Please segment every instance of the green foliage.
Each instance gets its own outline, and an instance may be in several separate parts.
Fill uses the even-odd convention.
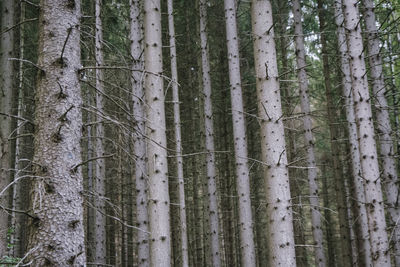
[[[3,256],[0,260],[0,267],[5,267],[14,266],[22,259],[15,257],[7,256]]]

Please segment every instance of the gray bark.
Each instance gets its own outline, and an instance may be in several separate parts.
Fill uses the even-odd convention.
[[[308,83],[306,68],[306,63],[304,43],[302,22],[301,19],[301,6],[299,0],[292,0],[292,7],[294,19],[294,27],[297,70],[297,74],[299,85],[300,104],[303,115],[304,141],[306,149],[306,153],[308,172],[308,179],[310,196],[309,200],[311,207],[311,221],[314,246],[315,264],[322,267],[326,265],[326,260],[324,252],[322,227],[321,220],[321,213],[319,207],[320,206],[319,201],[317,177],[317,169],[314,150],[314,140],[312,130],[312,124],[310,106]]]
[[[171,258],[171,246],[169,208],[170,204],[168,190],[168,177],[166,133],[164,102],[164,96],[162,70],[162,53],[161,30],[161,9],[160,0],[144,1],[144,22],[145,50],[144,54],[145,66],[146,112],[146,136],[148,137],[147,146],[149,185],[149,199],[148,208],[150,228],[150,266],[170,266]]]
[[[363,0],[365,28],[367,37],[368,57],[369,61],[370,73],[372,81],[372,90],[375,107],[376,119],[377,141],[379,145],[379,155],[382,165],[382,169],[381,180],[385,190],[387,210],[389,214],[390,224],[392,230],[393,250],[396,266],[400,266],[400,228],[399,224],[400,218],[400,206],[398,202],[398,177],[396,165],[394,144],[392,138],[392,129],[390,121],[389,108],[387,100],[385,95],[386,91],[383,72],[383,66],[380,48],[380,41],[376,24],[375,11],[374,13],[375,6],[373,1],[369,0]]]
[[[14,30],[4,31],[14,26],[15,22],[14,14],[15,6],[15,1],[11,0],[5,0],[1,6],[1,18],[0,53],[0,113],[1,111],[0,120],[0,191],[2,191],[11,181],[12,156],[11,149],[11,140],[9,139],[12,131],[12,123],[11,116],[6,116],[12,114],[13,98],[14,93],[13,82],[14,76],[13,61],[9,60],[14,54]],[[9,217],[7,212],[1,208],[0,213],[0,257],[6,255],[7,251],[7,245],[8,221]],[[0,197],[0,205],[3,207],[9,207],[10,197],[10,191],[5,191]]]
[[[354,99],[356,120],[359,137],[360,159],[365,191],[368,220],[370,233],[371,247],[371,254],[374,266],[390,266],[390,256],[388,252],[389,248],[385,218],[381,185],[381,179],[378,162],[370,99],[363,51],[363,47],[360,24],[360,18],[358,10],[357,1],[353,0],[343,0],[343,12],[345,20],[345,27],[347,31],[347,41],[350,60],[350,67],[351,71],[353,95]]]
[[[258,116],[260,117],[261,131],[261,141],[262,159],[264,166],[264,175],[266,191],[267,211],[269,218],[268,230],[269,236],[268,245],[269,255],[269,265],[274,266],[296,266],[295,256],[291,201],[287,163],[287,158],[285,148],[285,140],[278,77],[276,54],[272,16],[272,10],[270,1],[266,0],[253,0],[251,13],[252,19],[254,46],[254,53],[256,77],[258,110]]]
[[[235,150],[236,182],[236,188],[238,197],[239,213],[240,245],[242,266],[255,266],[256,264],[253,230],[253,221],[250,196],[250,181],[248,163],[248,153],[247,146],[246,129],[243,106],[243,100],[241,83],[239,45],[237,29],[235,0],[225,0],[225,11],[226,31],[228,55],[229,73],[233,130],[234,146]]]
[[[179,207],[179,218],[180,226],[181,244],[182,266],[189,266],[188,247],[186,213],[184,182],[182,147],[181,127],[180,110],[179,98],[178,79],[176,56],[175,31],[174,25],[173,8],[173,0],[168,0],[167,4],[168,6],[168,15],[170,42],[171,70],[173,102],[174,106],[174,114],[175,146],[176,151],[177,173],[178,185]]]
[[[206,156],[207,168],[207,183],[208,199],[209,221],[211,245],[212,265],[215,267],[221,266],[221,256],[219,236],[220,234],[217,193],[217,188],[215,164],[215,155],[213,117],[211,95],[211,88],[210,67],[208,46],[207,27],[207,0],[199,0],[200,18],[200,29],[202,68],[202,80],[204,100],[204,114],[205,136],[205,148],[207,152]]]
[[[350,148],[351,168],[353,180],[358,220],[357,219],[359,257],[361,266],[372,266],[372,260],[370,252],[371,247],[369,237],[368,221],[367,212],[365,204],[365,193],[363,181],[361,174],[361,167],[359,149],[357,128],[354,110],[354,105],[351,80],[351,74],[347,49],[347,45],[345,31],[343,24],[344,17],[343,16],[341,1],[335,1],[335,21],[337,28],[338,45],[340,56],[340,63],[342,78],[342,87],[344,99],[348,131],[348,135]]]
[[[80,107],[82,103],[78,72],[80,66],[80,1],[66,2],[60,2],[41,0],[40,5],[39,54],[38,65],[40,69],[38,76],[36,98],[34,157],[34,176],[31,195],[32,199],[32,216],[28,250],[28,261],[32,261],[30,266],[84,266],[86,262],[83,223],[82,175],[80,166],[81,160],[81,150],[80,145],[82,122]],[[52,38],[47,37],[51,34]]]
[[[131,82],[133,98],[132,100],[133,104],[134,130],[133,136],[134,142],[134,155],[136,156],[135,165],[136,200],[136,218],[137,226],[144,231],[137,231],[137,244],[138,266],[142,267],[146,267],[150,265],[149,237],[147,233],[148,229],[148,212],[147,207],[148,203],[147,184],[146,148],[145,135],[145,114],[144,101],[143,78],[144,73],[140,71],[133,71],[131,77]],[[143,49],[142,40],[143,36],[142,27],[142,15],[141,17],[142,4],[142,0],[130,0],[130,37],[132,64],[132,69],[137,70],[144,70],[142,53]]]

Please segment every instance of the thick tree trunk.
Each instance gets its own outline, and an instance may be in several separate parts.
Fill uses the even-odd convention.
[[[148,209],[150,228],[150,266],[170,266],[171,258],[171,246],[169,208],[168,177],[166,133],[164,102],[164,96],[162,70],[162,53],[161,30],[161,9],[160,0],[144,1],[144,21],[145,51],[144,55],[145,65],[146,113],[146,120],[147,124],[146,131],[147,140],[148,172],[148,182],[149,198]]]
[[[200,22],[200,30],[202,65],[202,80],[204,100],[204,111],[205,133],[205,148],[207,152],[206,156],[207,168],[207,181],[208,201],[210,233],[211,245],[212,263],[214,267],[218,267],[221,266],[221,254],[219,237],[220,233],[218,209],[218,201],[217,196],[218,192],[216,179],[215,160],[215,155],[213,117],[211,94],[211,88],[210,67],[208,47],[207,26],[207,0],[199,0]]]
[[[239,218],[240,240],[241,260],[242,266],[256,266],[253,230],[253,221],[250,196],[250,188],[247,144],[245,118],[244,118],[240,68],[239,42],[238,40],[236,16],[236,8],[234,0],[225,0],[225,11],[226,31],[228,54],[230,88],[231,96],[231,103],[233,127],[233,133],[235,153],[236,171],[237,182],[236,187],[239,205]]]
[[[334,2],[335,8],[335,22],[337,26],[337,31],[338,45],[340,56],[340,62],[341,66],[343,95],[345,104],[348,134],[350,148],[351,168],[353,180],[358,220],[357,234],[358,242],[360,266],[372,266],[372,260],[370,252],[371,247],[369,238],[368,221],[367,212],[365,204],[365,194],[363,180],[361,173],[361,167],[359,150],[358,137],[356,122],[354,111],[354,105],[351,80],[351,74],[347,49],[347,45],[345,33],[345,29],[343,27],[343,19],[344,21],[341,2],[337,0]]]
[[[390,256],[388,252],[389,248],[386,226],[380,176],[377,153],[372,116],[371,105],[365,66],[359,14],[356,0],[343,0],[343,12],[345,20],[345,27],[347,31],[347,41],[350,60],[350,65],[357,126],[359,137],[360,159],[365,191],[368,218],[371,244],[371,254],[374,266],[390,266]]]
[[[142,15],[141,17],[142,4],[142,0],[130,0],[130,51],[133,62],[132,69],[138,71],[132,71],[131,79],[132,93],[134,129],[133,135],[134,143],[134,147],[133,152],[136,157],[135,164],[136,203],[136,226],[143,230],[137,232],[137,250],[138,266],[143,267],[149,266],[150,262],[149,240],[148,231],[148,212],[147,207],[148,203],[147,186],[146,146],[145,137],[145,109],[143,85],[143,72],[139,70],[144,70],[142,53],[143,51],[142,40],[143,36],[142,27]]]
[[[285,148],[285,140],[281,106],[274,35],[271,3],[267,0],[252,0],[252,20],[254,44],[254,53],[256,76],[258,111],[261,127],[261,138],[262,160],[264,164],[264,172],[267,201],[267,211],[269,218],[268,230],[269,234],[268,246],[270,256],[269,262],[271,266],[296,266],[295,256],[291,201],[289,183],[287,163],[287,158]]]
[[[0,178],[0,192],[11,182],[11,168],[12,164],[11,141],[9,138],[12,131],[12,120],[10,115],[12,115],[12,109],[14,98],[14,74],[13,61],[9,60],[14,54],[14,29],[5,31],[15,25],[15,20],[14,14],[15,8],[15,1],[11,0],[6,0],[2,2],[0,14],[1,14],[0,55]],[[0,257],[6,255],[7,251],[7,245],[8,221],[9,217],[7,212],[3,208],[0,211]],[[7,190],[0,197],[0,205],[4,208],[9,208],[11,192]]]
[[[294,19],[295,49],[297,68],[297,74],[299,85],[300,104],[303,115],[304,141],[306,149],[306,153],[308,172],[309,193],[310,195],[309,201],[311,206],[311,224],[313,236],[315,261],[316,266],[326,266],[326,261],[323,243],[323,234],[321,220],[321,213],[319,207],[320,206],[319,201],[317,177],[317,170],[314,149],[314,140],[312,130],[312,124],[310,106],[310,102],[308,94],[308,82],[306,69],[306,63],[304,43],[302,22],[301,19],[301,8],[299,0],[292,0],[292,8]]]
[[[189,266],[188,247],[186,213],[184,182],[182,147],[181,129],[180,108],[179,98],[178,81],[177,64],[176,55],[175,32],[173,10],[173,0],[168,0],[167,4],[168,6],[168,19],[170,43],[171,68],[172,88],[173,92],[174,114],[175,142],[177,169],[178,186],[179,206],[179,216],[181,244],[182,266],[184,267]]]
[[[365,28],[367,37],[368,57],[369,61],[370,73],[372,81],[372,88],[373,98],[375,106],[377,135],[376,134],[379,150],[379,157],[382,163],[382,169],[381,180],[384,186],[386,194],[386,200],[387,210],[389,214],[390,223],[393,233],[392,237],[393,243],[393,250],[396,266],[400,266],[400,228],[399,224],[400,216],[400,206],[398,202],[398,177],[396,165],[394,144],[392,138],[392,129],[390,121],[388,102],[385,95],[386,89],[384,80],[382,59],[380,51],[380,43],[374,10],[375,8],[374,2],[370,0],[363,0]]]
[[[80,145],[82,122],[80,107],[82,103],[78,72],[80,66],[80,1],[59,2],[44,0],[40,1],[40,28],[39,35],[40,39],[38,65],[40,69],[38,76],[38,84],[36,94],[36,104],[34,156],[34,176],[31,195],[32,199],[32,216],[28,252],[28,261],[32,261],[30,266],[84,266],[86,261],[83,224],[82,175],[80,166],[81,160],[81,150]],[[51,34],[52,38],[47,38]]]

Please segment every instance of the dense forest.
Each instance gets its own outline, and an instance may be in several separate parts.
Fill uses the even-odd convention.
[[[22,0],[1,0],[0,55],[0,266],[261,266],[400,267],[400,205],[399,201],[400,147],[400,2],[395,0]]]

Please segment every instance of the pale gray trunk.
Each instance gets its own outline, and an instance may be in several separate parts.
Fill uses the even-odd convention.
[[[143,83],[144,73],[143,58],[142,54],[143,50],[142,41],[143,36],[142,25],[142,0],[130,0],[130,51],[132,59],[132,67],[131,82],[133,98],[132,97],[133,107],[134,131],[133,135],[134,143],[135,167],[136,199],[136,222],[138,227],[144,231],[137,231],[137,248],[138,266],[143,267],[149,266],[150,262],[149,240],[148,229],[148,212],[147,207],[148,203],[147,186],[147,178],[145,128],[145,116]]]
[[[181,129],[180,108],[179,98],[178,79],[177,66],[176,53],[175,34],[173,10],[173,0],[168,0],[167,4],[168,6],[168,20],[170,40],[171,73],[172,83],[172,89],[174,109],[175,146],[176,152],[178,186],[179,208],[179,216],[181,240],[181,244],[182,266],[189,266],[188,247],[186,213],[184,182],[182,147]]]
[[[100,68],[96,68],[95,73],[96,77],[95,81],[96,87],[96,120],[97,124],[95,130],[96,130],[95,141],[95,155],[97,159],[95,163],[94,184],[94,195],[95,193],[94,203],[95,211],[94,234],[93,238],[95,239],[93,259],[96,264],[106,264],[106,241],[105,192],[106,194],[105,183],[106,176],[105,169],[105,159],[103,158],[104,154],[104,125],[102,121],[104,110],[104,102],[103,98],[104,90],[104,71]],[[101,16],[102,0],[95,0],[95,55],[96,67],[104,66],[103,51],[103,30]]]
[[[163,87],[162,66],[161,16],[161,9],[160,0],[144,1],[144,12],[145,60],[145,73],[146,105],[145,105],[147,128],[146,126],[148,166],[148,186],[149,192],[148,209],[150,228],[150,266],[170,266],[171,248],[170,224],[169,211],[168,177],[166,132],[164,102],[165,100]]]
[[[235,0],[225,0],[225,10],[226,32],[228,56],[231,103],[233,127],[233,132],[235,155],[236,177],[237,175],[236,188],[238,197],[239,213],[240,245],[242,266],[255,266],[256,264],[253,230],[253,221],[250,194],[250,181],[248,163],[248,156],[246,132],[246,124],[244,116],[242,89],[241,85],[240,64],[239,45],[237,29]]]
[[[219,235],[220,234],[218,209],[217,188],[215,164],[215,155],[213,119],[211,95],[211,88],[210,67],[208,46],[207,27],[207,0],[199,0],[200,18],[200,29],[202,68],[202,80],[204,100],[204,113],[205,135],[205,148],[207,152],[206,157],[207,175],[206,173],[208,197],[209,221],[211,245],[212,265],[215,267],[221,266],[221,257]]]
[[[375,107],[376,117],[377,138],[379,146],[379,157],[382,163],[382,169],[381,180],[386,192],[386,200],[387,210],[389,214],[390,221],[390,225],[392,229],[393,249],[396,266],[400,266],[400,228],[399,224],[400,218],[400,207],[398,201],[398,177],[396,165],[394,144],[391,136],[392,132],[390,121],[389,108],[387,100],[385,95],[386,91],[383,72],[383,66],[380,48],[380,43],[374,9],[374,2],[370,0],[363,0],[365,28],[367,36],[368,57],[369,61],[370,73],[372,81],[372,90]]]
[[[343,19],[342,5],[340,1],[335,1],[335,22],[337,26],[337,31],[338,45],[340,56],[340,64],[342,75],[342,85],[345,107],[348,130],[349,145],[350,145],[351,168],[353,180],[357,212],[358,217],[357,221],[359,258],[361,266],[372,266],[372,260],[370,251],[371,247],[369,236],[368,221],[367,212],[365,204],[365,193],[363,179],[361,175],[361,167],[359,149],[357,128],[354,110],[354,104],[352,90],[351,72],[349,62],[345,32],[343,25]]]
[[[267,211],[269,218],[268,231],[269,235],[268,244],[270,266],[296,266],[295,256],[291,201],[289,183],[287,163],[287,158],[285,148],[285,140],[279,86],[273,25],[271,4],[269,0],[252,0],[252,19],[254,46],[254,55],[256,76],[258,111],[261,127],[261,146],[264,171],[267,207]]]
[[[32,201],[32,216],[28,250],[28,261],[32,261],[30,266],[84,266],[86,261],[83,224],[83,200],[82,195],[83,189],[81,167],[81,150],[80,145],[82,125],[81,108],[82,102],[78,71],[81,66],[80,59],[80,1],[62,2],[42,0],[40,4],[39,57],[37,64],[40,68],[37,80],[35,123],[34,161],[34,176],[31,195]]]
[[[0,144],[0,192],[11,182],[11,167],[12,162],[11,143],[9,139],[12,131],[12,122],[11,117],[12,111],[14,90],[13,85],[14,73],[13,62],[8,58],[12,58],[14,53],[14,29],[4,32],[15,24],[14,12],[15,6],[15,0],[6,0],[2,2],[1,9],[0,60]],[[6,255],[7,249],[8,217],[9,218],[8,214],[4,209],[0,209],[0,257]],[[10,196],[10,192],[6,190],[0,197],[0,205],[3,207],[9,207]]]
[[[356,0],[343,0],[343,12],[345,20],[345,27],[347,31],[347,41],[350,60],[350,64],[353,94],[355,106],[355,113],[359,140],[360,158],[362,174],[361,175],[364,181],[366,203],[370,234],[371,246],[371,254],[374,266],[390,266],[390,254],[388,253],[389,247],[386,226],[380,176],[374,132],[370,99],[364,59],[362,38],[360,24],[360,18]]]
[[[313,134],[312,131],[312,124],[310,106],[308,83],[306,68],[305,50],[304,45],[303,30],[301,16],[301,8],[299,0],[292,0],[292,8],[294,19],[295,49],[297,68],[297,75],[299,86],[300,105],[303,116],[304,140],[306,149],[306,153],[308,172],[309,193],[310,195],[309,201],[311,206],[311,226],[313,235],[314,245],[315,262],[316,266],[326,266],[326,260],[324,252],[322,227],[321,220],[321,216],[319,200],[317,178],[317,169],[315,159]]]

